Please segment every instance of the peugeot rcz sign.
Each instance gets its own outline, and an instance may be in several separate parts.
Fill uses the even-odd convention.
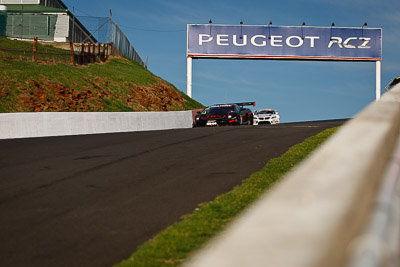
[[[187,56],[194,58],[229,58],[274,59],[309,60],[344,60],[367,61],[379,61],[382,57],[382,29],[370,28],[314,27],[304,26],[294,27],[272,26],[246,26],[244,25],[236,26],[204,24],[200,25],[188,25],[187,38]]]

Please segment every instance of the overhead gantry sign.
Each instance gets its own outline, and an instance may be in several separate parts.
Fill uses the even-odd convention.
[[[266,59],[281,60],[322,60],[345,61],[376,61],[376,99],[380,98],[382,46],[382,28],[352,28],[330,27],[312,27],[306,26],[288,27],[267,25],[263,26],[244,26],[201,24],[201,25],[187,25],[187,95],[191,97],[192,93],[192,58]]]

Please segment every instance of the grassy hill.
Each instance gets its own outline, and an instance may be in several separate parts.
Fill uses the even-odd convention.
[[[44,111],[48,112],[67,111],[106,111],[110,112],[123,111],[167,111],[188,110],[202,108],[201,104],[191,99],[172,85],[153,74],[135,61],[125,58],[112,58],[105,63],[92,64],[85,66],[75,66],[66,64],[46,63],[35,63],[24,60],[32,57],[19,51],[20,55],[15,56],[17,52],[7,49],[32,49],[32,43],[16,41],[0,38],[0,112],[37,112]],[[39,45],[38,50],[46,49],[58,53],[66,51],[47,46]],[[54,62],[59,62],[55,55]]]

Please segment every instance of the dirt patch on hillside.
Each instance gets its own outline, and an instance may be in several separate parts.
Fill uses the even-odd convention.
[[[131,110],[138,111],[161,111],[184,110],[185,105],[185,101],[181,94],[172,86],[160,78],[156,83],[146,86],[133,84],[119,85],[114,84],[99,77],[89,78],[82,78],[84,83],[88,85],[81,89],[76,85],[68,87],[62,84],[44,78],[39,80],[28,80],[22,85],[16,85],[19,93],[18,98],[21,107],[14,111],[30,111],[34,112],[49,111],[127,111]],[[3,81],[0,91],[0,97],[8,97],[7,83]],[[118,87],[118,90],[109,89]]]
[[[30,111],[38,112],[43,111],[94,111],[103,110],[102,99],[109,96],[110,92],[103,89],[101,93],[90,88],[86,88],[78,91],[73,88],[69,88],[59,83],[55,83],[47,81],[37,81],[33,80],[26,82],[28,86],[23,88],[20,91],[19,99],[24,107]]]
[[[8,96],[9,94],[9,89],[7,85],[9,84],[9,81],[7,77],[2,77],[4,78],[0,79],[0,98],[4,98]]]
[[[128,94],[127,99],[127,103],[133,103],[138,104],[144,109],[157,111],[156,110],[164,111],[175,110],[184,110],[184,101],[182,95],[175,89],[170,85],[163,80],[159,79],[158,83],[154,84],[150,86],[143,86],[133,85],[132,88],[133,90]]]

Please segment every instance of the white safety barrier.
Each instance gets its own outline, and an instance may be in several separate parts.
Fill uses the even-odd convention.
[[[175,112],[49,112],[27,113],[6,113],[0,114],[0,139],[19,138],[54,136],[74,135],[108,133],[122,132],[141,131],[158,130],[182,128],[188,128],[192,127],[192,111],[177,111]]]
[[[355,265],[354,258],[358,251],[361,243],[365,242],[365,231],[371,223],[370,218],[388,166],[399,138],[400,126],[400,84],[369,106],[348,122],[332,137],[292,171],[279,183],[251,206],[222,233],[191,258],[185,266],[190,267],[241,267],[245,266],[302,267],[373,266],[387,266],[373,264],[375,259],[364,261],[362,265]],[[375,239],[376,243],[380,243],[380,248],[391,245]],[[392,235],[399,234],[397,229]],[[377,219],[386,220],[382,216]],[[393,238],[399,240],[398,235]]]

